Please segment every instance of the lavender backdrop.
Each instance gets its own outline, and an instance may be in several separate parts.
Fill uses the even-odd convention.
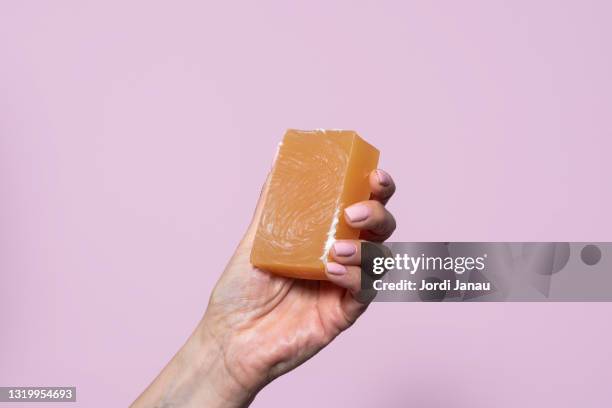
[[[0,385],[77,385],[79,407],[125,406],[145,387],[186,338],[202,314],[211,289],[247,223],[276,146],[285,128],[354,128],[382,151],[381,166],[394,174],[400,188],[390,207],[399,220],[395,241],[503,240],[604,241],[612,240],[611,144],[612,68],[612,3],[605,1],[344,1],[340,2],[66,1],[3,0],[0,4]],[[259,395],[254,407],[370,406],[461,407],[604,407],[612,404],[609,386],[612,372],[610,304],[375,304],[354,328],[300,369],[276,381]]]

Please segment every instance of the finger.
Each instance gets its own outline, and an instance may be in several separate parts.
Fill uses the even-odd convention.
[[[353,294],[357,294],[361,288],[361,269],[359,266],[345,265],[335,262],[328,262],[326,266],[326,274],[328,279],[335,284],[349,291]]]
[[[372,289],[370,290],[361,290],[361,269],[359,266],[343,265],[336,262],[327,262],[326,273],[329,281],[338,286],[347,290],[347,291],[341,302],[341,306],[345,315],[350,322],[354,322],[357,318],[366,308],[369,303],[373,300],[376,295],[376,291]]]
[[[359,266],[361,263],[361,242],[358,240],[340,240],[336,241],[332,247],[331,255],[333,260],[343,265],[348,265]]]
[[[343,240],[336,243],[356,245],[358,249],[353,255],[345,256],[336,254],[343,251],[336,248],[332,251],[332,256],[335,260],[337,256],[340,261],[332,262],[328,262],[326,266],[326,274],[330,282],[346,290],[346,292],[341,301],[341,307],[345,317],[351,323],[355,321],[365,310],[375,297],[377,292],[374,288],[373,280],[382,278],[379,276],[373,276],[367,273],[362,273],[361,267],[356,265],[348,265],[343,262],[355,263],[357,258],[361,259],[363,255],[362,249],[364,244],[368,245],[368,249],[364,252],[368,257],[377,256],[391,256],[391,252],[389,248],[382,244],[371,243],[364,243],[355,240]]]
[[[386,204],[392,196],[396,190],[396,186],[392,178],[388,173],[380,169],[378,169],[371,172],[369,176],[369,180],[371,191],[371,199],[381,202],[382,204]]]
[[[389,237],[394,231],[396,227],[396,223],[392,214],[384,208],[383,204],[378,201],[370,200],[354,204],[346,208],[344,212],[346,221],[351,227],[362,230],[362,238],[377,242],[383,241]]]
[[[356,321],[359,316],[365,311],[376,295],[376,291],[363,291],[359,293],[356,298],[351,292],[347,291],[346,292],[341,301],[341,307],[347,319],[352,322]]]
[[[340,240],[335,242],[330,252],[333,262],[346,266],[361,266],[363,262],[371,262],[371,257],[391,257],[392,253],[389,247],[381,243],[367,242],[360,240]],[[363,250],[366,246],[365,255]]]

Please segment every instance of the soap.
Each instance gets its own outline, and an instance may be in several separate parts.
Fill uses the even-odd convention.
[[[360,137],[356,132],[347,130],[316,130],[308,131],[289,129],[286,133],[279,147],[270,177],[268,189],[251,252],[251,263],[257,268],[288,277],[317,280],[326,280],[325,266],[329,258],[329,252],[336,239],[358,239],[360,231],[349,226],[343,216],[344,209],[354,203],[368,199],[370,195],[369,175],[378,165],[379,151]]]

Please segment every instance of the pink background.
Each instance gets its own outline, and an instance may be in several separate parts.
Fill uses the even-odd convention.
[[[394,174],[400,188],[390,207],[399,221],[394,241],[507,240],[611,241],[611,196],[612,8],[610,1],[366,1],[325,2],[83,1],[1,1],[0,12],[0,385],[76,385],[79,402],[68,406],[97,407],[126,406],[137,396],[184,341],[202,314],[212,287],[246,226],[277,143],[286,128],[353,128],[382,150],[381,166]],[[606,407],[612,405],[611,304],[374,304],[356,326],[300,369],[274,382],[257,397],[254,407],[370,406],[461,407]]]

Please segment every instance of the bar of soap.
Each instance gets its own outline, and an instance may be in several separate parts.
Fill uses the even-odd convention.
[[[365,141],[355,131],[339,130],[322,130],[306,131],[289,129],[286,133],[277,154],[271,176],[270,183],[251,252],[251,263],[257,268],[285,276],[305,279],[326,280],[325,269],[331,247],[336,239],[358,239],[359,231],[347,225],[342,212],[346,207],[359,201],[367,200],[370,194],[369,175],[378,165],[379,151]]]

